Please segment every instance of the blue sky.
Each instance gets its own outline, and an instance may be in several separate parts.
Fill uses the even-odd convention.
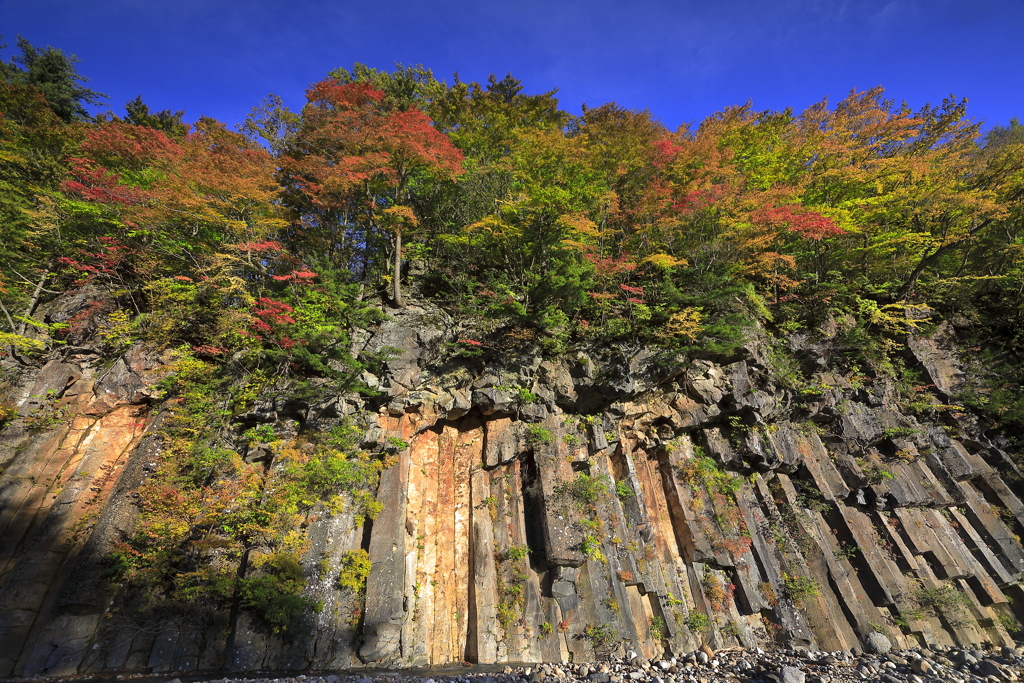
[[[361,62],[380,68],[421,63],[448,81],[457,70],[464,81],[512,72],[531,93],[557,88],[563,108],[576,114],[584,102],[593,107],[611,101],[634,109],[648,108],[669,127],[698,120],[727,106],[752,101],[756,109],[803,108],[827,96],[834,102],[854,89],[885,85],[888,97],[918,107],[953,94],[970,99],[968,114],[991,125],[1024,115],[1024,0],[526,0],[514,1],[309,0],[0,0],[0,26],[11,56],[18,33],[37,46],[53,45],[80,57],[79,71],[91,79],[90,87],[110,95],[110,106],[120,113],[126,101],[139,94],[153,109],[185,109],[187,121],[204,114],[235,125],[270,92],[280,95],[291,107],[301,107],[304,89],[335,67]]]

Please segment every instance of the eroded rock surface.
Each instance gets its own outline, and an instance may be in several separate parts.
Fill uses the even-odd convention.
[[[454,322],[437,309],[412,305],[359,341],[367,350],[398,349],[376,375],[363,377],[380,396],[328,395],[300,405],[267,395],[237,419],[249,425],[288,419],[295,429],[322,428],[349,414],[372,415],[364,444],[402,443],[377,492],[384,509],[372,524],[354,527],[351,510],[317,511],[305,526],[307,595],[320,605],[284,632],[273,632],[240,611],[230,625],[172,614],[140,614],[134,622],[108,619],[116,592],[104,576],[104,559],[134,525],[132,494],[144,481],[159,449],[159,412],[149,408],[162,360],[135,347],[101,369],[97,355],[86,351],[8,373],[7,394],[19,412],[0,438],[0,676],[69,674],[102,671],[170,671],[424,666],[459,662],[585,662],[631,651],[648,661],[732,646],[837,651],[882,647],[1014,646],[1010,633],[1023,619],[1024,505],[995,468],[1007,455],[974,431],[964,412],[946,405],[964,380],[951,329],[907,342],[942,406],[927,415],[907,415],[894,388],[883,380],[819,372],[814,387],[800,391],[781,386],[753,343],[747,358],[727,362],[666,360],[645,349],[596,349],[561,358],[546,358],[530,344],[500,345],[488,357],[461,358],[444,349],[458,339]],[[373,562],[362,599],[338,587],[338,564],[346,551],[365,548]]]

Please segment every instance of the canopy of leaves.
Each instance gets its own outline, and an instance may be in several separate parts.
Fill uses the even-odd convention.
[[[899,334],[865,312],[921,305],[971,312],[998,298],[1002,319],[1021,317],[1021,201],[1024,196],[1024,137],[1016,120],[981,137],[963,102],[952,99],[914,111],[885,99],[880,87],[797,111],[754,111],[749,105],[726,108],[692,127],[669,130],[651,114],[609,103],[572,115],[560,109],[554,91],[530,95],[512,75],[476,83],[441,81],[420,65],[384,71],[357,64],[311,86],[302,112],[292,112],[271,95],[235,133],[207,118],[188,128],[177,111],[152,112],[139,97],[128,103],[126,114],[89,121],[80,109],[57,108],[56,91],[79,108],[98,95],[83,88],[71,57],[20,42],[21,56],[2,66],[3,264],[0,297],[9,334],[21,334],[16,318],[50,295],[89,282],[111,288],[132,319],[133,331],[203,348],[240,351],[285,373],[348,374],[361,363],[338,351],[328,363],[312,350],[340,348],[336,331],[369,319],[371,303],[399,304],[409,262],[421,263],[419,289],[464,312],[535,329],[557,349],[584,339],[639,339],[679,352],[730,352],[757,328],[812,329],[831,316],[853,316],[855,328],[874,336]]]

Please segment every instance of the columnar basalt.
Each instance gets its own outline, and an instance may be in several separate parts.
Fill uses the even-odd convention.
[[[148,405],[165,360],[135,347],[103,371],[95,355],[71,353],[10,377],[7,393],[19,411],[0,437],[0,675],[51,675],[110,670],[169,671],[423,666],[456,662],[585,662],[631,648],[648,659],[733,645],[840,650],[860,646],[875,632],[902,648],[918,645],[1009,645],[1024,616],[1022,527],[1024,506],[1000,473],[1013,466],[1003,445],[990,439],[950,397],[964,379],[949,329],[909,340],[907,348],[930,381],[935,408],[915,416],[904,410],[890,381],[819,372],[813,390],[781,387],[756,341],[741,358],[683,364],[645,349],[604,348],[548,359],[531,345],[510,346],[490,359],[452,356],[443,344],[455,341],[454,323],[436,309],[411,305],[360,342],[368,349],[397,348],[378,375],[364,377],[379,396],[331,395],[260,419],[292,420],[295,439],[347,416],[364,420],[363,444],[394,451],[376,495],[383,508],[373,521],[358,522],[352,507],[318,507],[305,517],[302,563],[310,607],[286,629],[272,629],[241,607],[226,616],[125,611],[122,593],[105,578],[104,560],[138,523],[133,493],[147,480],[160,447],[160,409]],[[372,563],[362,595],[338,584],[346,554],[362,548]]]

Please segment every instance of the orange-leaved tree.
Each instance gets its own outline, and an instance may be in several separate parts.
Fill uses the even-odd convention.
[[[463,156],[445,136],[432,127],[430,119],[416,107],[403,110],[387,106],[383,92],[366,83],[344,83],[332,78],[310,87],[300,123],[280,161],[289,206],[295,213],[297,233],[314,238],[314,244],[353,270],[362,269],[356,276],[366,280],[380,255],[373,248],[380,232],[387,228],[392,236],[391,280],[394,305],[405,306],[400,286],[403,232],[416,226],[418,222],[410,204],[417,185],[438,178],[450,179],[461,173]]]
[[[142,289],[152,311],[151,324],[161,319],[159,335],[167,341],[178,339],[207,344],[209,335],[225,333],[227,326],[221,316],[237,311],[232,306],[224,310],[215,301],[248,301],[251,289],[270,277],[265,264],[245,257],[252,252],[239,247],[264,240],[285,226],[276,203],[280,190],[275,177],[276,167],[269,152],[211,119],[201,119],[189,134],[175,139],[156,129],[113,120],[88,129],[77,156],[71,159],[72,177],[63,185],[67,196],[61,207],[64,222],[91,223],[94,236],[103,244],[64,261],[90,278],[112,279],[135,303],[136,311],[143,311],[135,294]]]

